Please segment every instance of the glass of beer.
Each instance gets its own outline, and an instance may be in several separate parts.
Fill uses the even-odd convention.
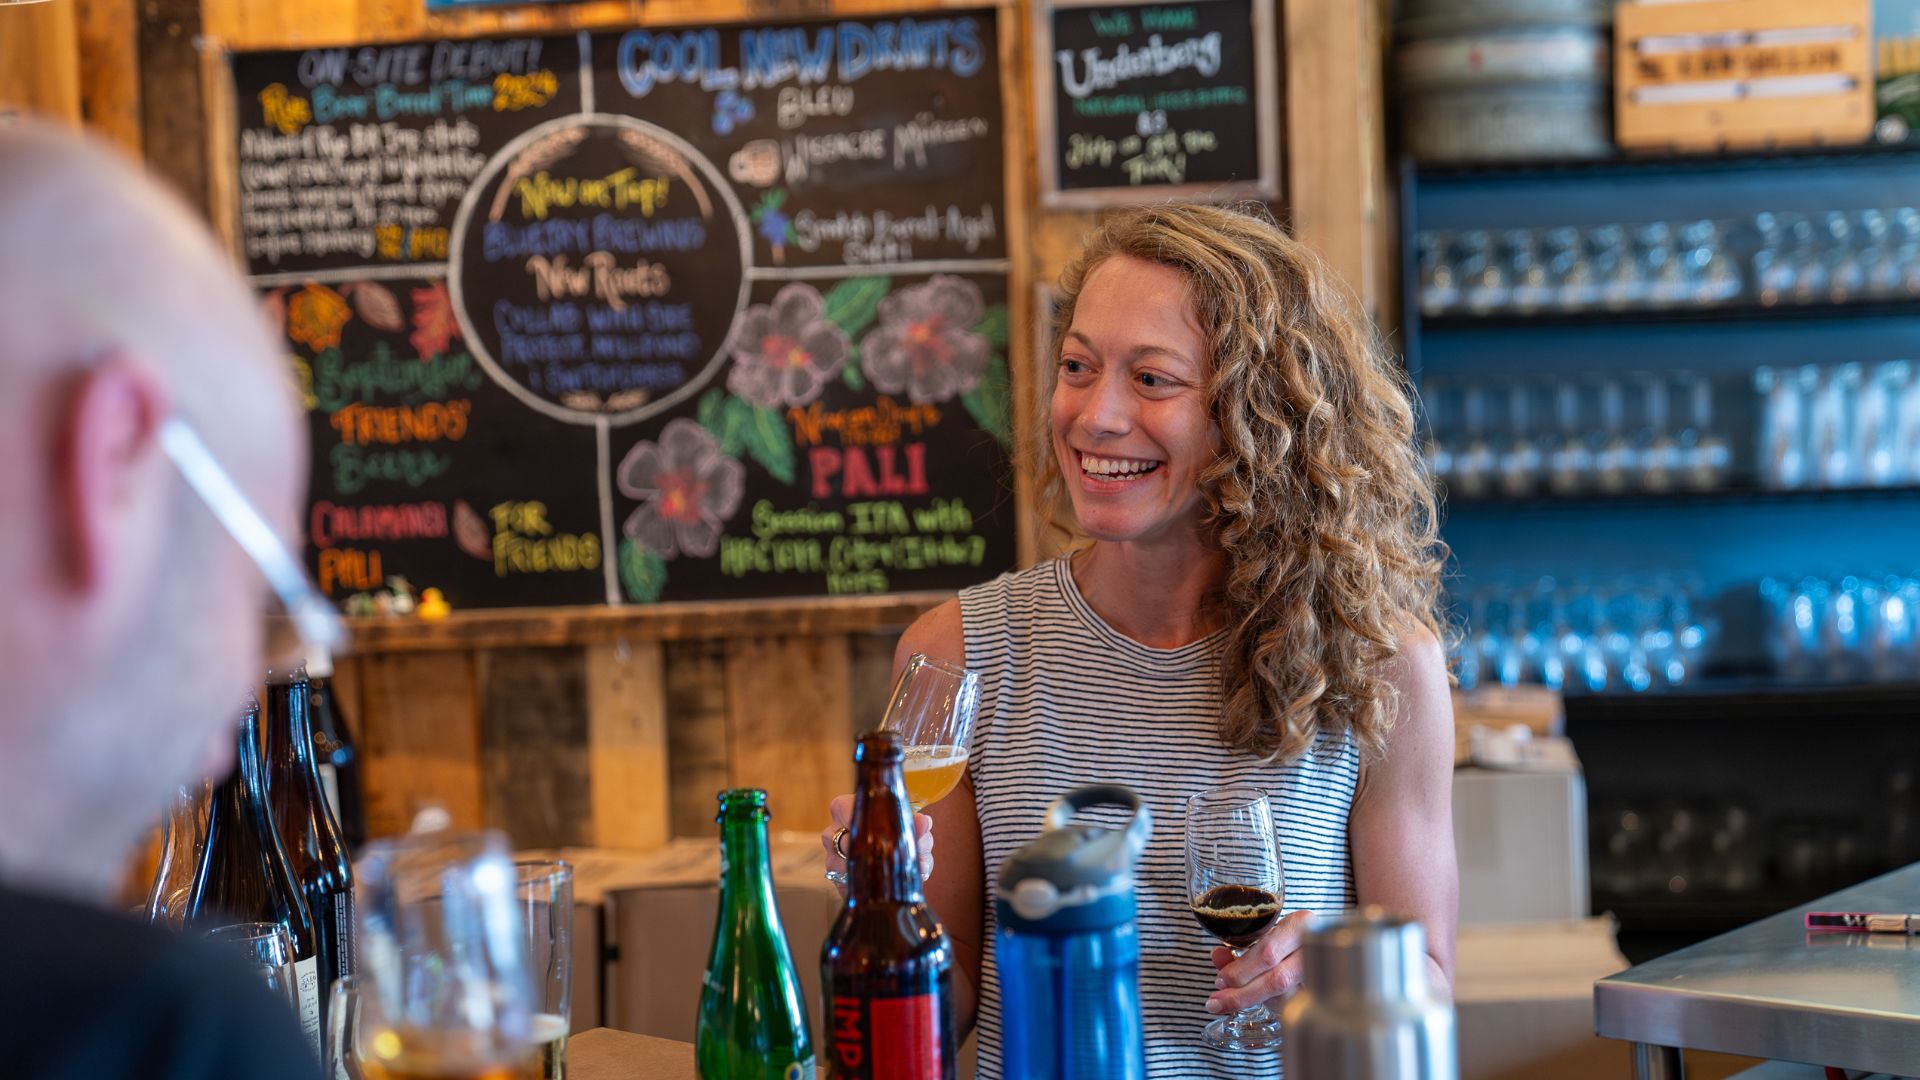
[[[533,1023],[537,1000],[527,958],[528,938],[516,900],[518,877],[504,836],[496,832],[436,832],[374,842],[358,864],[358,974],[335,985],[333,1037],[338,1072],[374,1080],[534,1080],[537,1055]]]
[[[570,1031],[572,932],[574,914],[572,866],[562,860],[522,860],[516,862],[516,903],[527,937],[527,961],[533,987],[531,1037],[538,1051],[538,1080],[564,1080],[567,1037]]]
[[[1249,787],[1227,787],[1193,795],[1186,802],[1185,832],[1190,908],[1200,926],[1239,956],[1252,946],[1280,916],[1284,899],[1282,862],[1267,794]],[[1269,1009],[1258,1004],[1207,1024],[1202,1037],[1208,1045],[1223,1049],[1254,1050],[1280,1046],[1280,1025]]]
[[[948,661],[916,653],[909,658],[895,684],[879,730],[896,735],[904,749],[903,773],[908,800],[917,814],[953,791],[965,774],[969,757],[968,743],[978,707],[978,675]],[[845,872],[829,870],[826,877],[837,884],[848,884]]]

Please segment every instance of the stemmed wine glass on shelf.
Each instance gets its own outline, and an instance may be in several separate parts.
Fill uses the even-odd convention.
[[[1283,869],[1269,802],[1264,792],[1250,787],[1228,787],[1195,794],[1187,799],[1185,825],[1189,903],[1198,924],[1240,956],[1280,917],[1284,898]],[[1206,1044],[1223,1049],[1254,1050],[1276,1047],[1281,1043],[1279,1020],[1261,1003],[1208,1023],[1202,1035]]]

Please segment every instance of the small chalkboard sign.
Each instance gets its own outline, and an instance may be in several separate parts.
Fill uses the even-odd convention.
[[[1043,201],[1050,206],[1093,206],[1178,198],[1217,201],[1279,197],[1279,97],[1272,0],[1181,0],[1177,2],[1058,0],[1038,8],[1035,17],[1039,160]]]

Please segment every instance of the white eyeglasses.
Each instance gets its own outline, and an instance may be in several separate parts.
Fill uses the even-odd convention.
[[[160,424],[159,444],[186,481],[228,533],[249,556],[266,578],[298,642],[275,643],[269,638],[269,657],[276,662],[285,658],[291,646],[304,646],[303,654],[341,651],[349,638],[346,624],[330,601],[314,587],[291,552],[208,449],[198,434],[184,419],[173,415]]]

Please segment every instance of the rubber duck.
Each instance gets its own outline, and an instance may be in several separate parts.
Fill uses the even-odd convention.
[[[415,607],[417,617],[426,621],[436,621],[446,618],[452,608],[438,588],[426,588],[422,593]]]

